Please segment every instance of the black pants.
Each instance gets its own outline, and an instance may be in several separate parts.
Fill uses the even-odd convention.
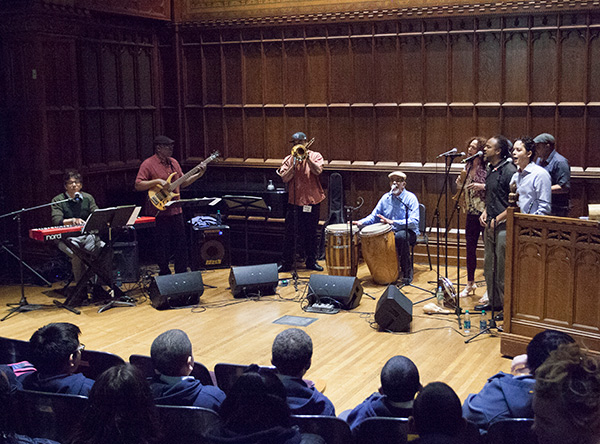
[[[477,264],[477,244],[481,233],[485,232],[483,227],[480,225],[479,215],[473,214],[467,214],[466,219],[466,250],[467,272],[467,276],[468,282],[473,282],[475,278],[475,272]]]
[[[161,275],[170,274],[169,261],[173,255],[175,269],[175,273],[187,272],[188,260],[187,241],[183,214],[169,216],[157,216],[155,224],[155,245],[156,261],[159,266]]]
[[[302,206],[288,204],[285,222],[285,237],[282,258],[283,264],[292,266],[294,259],[294,240],[296,233],[298,241],[296,252],[304,251],[306,258],[306,264],[311,264],[316,261],[317,253],[317,229],[320,212],[320,204],[311,205],[311,212],[304,212]],[[295,216],[297,219],[298,228],[295,227]],[[296,216],[293,215],[296,211]]]
[[[408,279],[412,281],[413,275],[413,266],[410,251],[410,246],[416,243],[416,233],[410,229],[407,230],[403,228],[394,233],[395,237],[395,243],[402,273],[404,279]]]

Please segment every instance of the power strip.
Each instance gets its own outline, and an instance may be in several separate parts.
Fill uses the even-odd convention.
[[[327,314],[334,314],[339,313],[340,309],[335,307],[331,304],[319,303],[314,303],[314,304],[310,306],[305,309],[306,312],[318,313]]]

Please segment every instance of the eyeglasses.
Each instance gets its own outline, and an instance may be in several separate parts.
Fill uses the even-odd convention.
[[[82,344],[82,343],[77,347],[76,352],[82,352],[85,348],[85,344]]]
[[[66,182],[66,185],[77,185],[81,184],[81,181],[77,180],[71,180]]]

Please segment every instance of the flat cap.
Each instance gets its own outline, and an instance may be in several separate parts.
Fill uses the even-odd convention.
[[[547,133],[541,133],[533,139],[534,143],[544,143],[555,144],[555,139],[551,134]]]
[[[388,178],[391,179],[394,177],[398,177],[402,179],[402,180],[406,180],[406,174],[400,171],[395,171],[388,174]]]
[[[174,144],[174,140],[169,138],[169,137],[162,135],[160,135],[155,137],[153,142],[155,146],[156,145],[167,145]]]

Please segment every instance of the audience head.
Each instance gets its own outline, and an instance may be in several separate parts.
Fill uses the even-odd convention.
[[[382,394],[386,395],[389,400],[395,402],[405,402],[413,400],[416,394],[421,388],[419,373],[415,364],[408,358],[404,356],[394,356],[385,364],[381,372],[381,390]]]
[[[552,351],[557,349],[562,344],[573,343],[574,339],[568,334],[555,330],[548,329],[535,335],[529,343],[527,347],[527,365],[532,375],[535,375],[537,368],[544,363]]]
[[[85,412],[75,435],[74,443],[81,444],[111,443],[126,444],[143,444],[155,442],[159,434],[159,429],[156,410],[153,397],[148,384],[142,373],[135,367],[129,364],[123,364],[111,368],[102,373],[95,382],[89,396],[89,405]]]
[[[32,336],[30,340],[30,360],[39,372],[46,375],[55,375],[63,373],[73,373],[77,368],[81,359],[81,352],[84,346],[79,341],[80,329],[76,325],[69,323],[51,323],[37,330]]]
[[[290,427],[290,410],[286,401],[286,392],[283,384],[273,370],[260,368],[253,364],[236,381],[228,393],[220,408],[219,414],[223,421],[225,428],[240,434],[250,434],[280,426],[285,428]]]
[[[291,328],[285,330],[277,335],[272,346],[272,363],[281,374],[291,376],[302,377],[306,371],[310,368],[313,349],[312,341],[309,335],[302,330],[295,328]]]
[[[188,376],[193,369],[194,363],[192,351],[192,345],[188,336],[184,331],[177,329],[171,329],[159,335],[153,342],[151,346],[151,357],[155,369],[162,374],[168,376]]]
[[[432,382],[424,387],[419,393],[416,398],[413,405],[413,420],[417,433],[421,436],[435,434],[439,434],[451,436],[458,436],[462,431],[464,427],[464,421],[462,417],[462,409],[460,400],[452,388],[443,382]]]
[[[551,353],[549,358],[537,369],[533,403],[534,418],[534,428],[540,443],[549,444],[591,444],[600,442],[600,363],[598,359],[586,354],[576,343],[562,345],[556,350]]]

